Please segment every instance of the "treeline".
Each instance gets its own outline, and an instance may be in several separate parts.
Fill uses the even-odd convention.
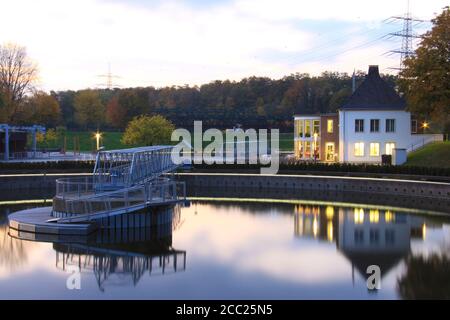
[[[344,73],[325,72],[321,76],[313,77],[306,74],[294,74],[278,80],[262,77],[250,77],[237,82],[227,81],[216,81],[199,86],[178,86],[159,88],[152,87],[117,89],[97,89],[77,91],[68,91],[50,92],[60,105],[63,124],[71,129],[92,129],[96,128],[122,130],[133,117],[143,114],[153,115],[159,114],[170,120],[178,127],[191,128],[194,120],[203,120],[204,127],[231,128],[237,124],[254,128],[279,128],[285,132],[292,129],[292,115],[296,113],[311,113],[334,112],[351,95],[352,77]],[[359,71],[356,76],[357,84],[364,79],[365,74]],[[396,79],[392,75],[384,77],[394,86]]]
[[[62,126],[72,130],[114,130],[123,131],[127,124],[133,117],[144,114],[151,115],[159,114],[174,123],[176,127],[191,129],[195,120],[203,121],[204,128],[212,127],[224,129],[240,124],[245,128],[278,128],[285,132],[292,130],[292,116],[297,113],[308,114],[335,112],[351,94],[352,77],[345,73],[325,72],[315,77],[298,73],[275,80],[264,77],[251,77],[236,81],[216,81],[199,86],[176,86],[160,88],[146,87],[115,89],[91,89],[76,91],[53,91],[48,95],[41,92],[27,98],[11,117],[10,122],[17,124],[37,123],[50,127]],[[357,72],[355,82],[359,84],[365,77],[364,72]],[[394,87],[396,80],[395,76],[384,76]]]

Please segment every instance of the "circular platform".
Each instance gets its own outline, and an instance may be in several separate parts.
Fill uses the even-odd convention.
[[[75,223],[67,224],[52,222],[47,222],[55,217],[51,216],[52,211],[52,207],[39,207],[41,208],[36,208],[24,210],[13,213],[8,216],[9,223],[9,227],[20,232],[36,233],[54,235],[88,235],[97,229],[97,225],[94,223]]]

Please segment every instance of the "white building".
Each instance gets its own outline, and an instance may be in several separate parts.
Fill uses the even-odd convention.
[[[339,110],[336,118],[331,115],[316,115],[311,117],[298,115],[294,116],[295,138],[295,153],[297,157],[304,160],[315,159],[331,162],[335,161],[357,163],[380,163],[383,154],[393,155],[394,164],[400,164],[406,161],[406,153],[416,149],[430,142],[442,140],[442,135],[424,134],[420,124],[411,117],[411,113],[406,110],[406,102],[379,75],[378,66],[370,66],[368,75],[364,81],[355,91],[349,99]],[[315,152],[308,151],[308,143],[311,139],[315,140],[313,144]],[[336,126],[333,121],[337,122],[338,134],[333,134],[333,129],[336,130]],[[315,122],[315,126],[308,124]]]

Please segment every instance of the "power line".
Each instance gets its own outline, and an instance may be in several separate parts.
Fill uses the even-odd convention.
[[[407,3],[407,12],[402,16],[393,16],[387,19],[389,23],[393,22],[402,21],[403,23],[403,28],[401,31],[393,32],[388,34],[389,38],[400,37],[402,40],[401,48],[399,49],[390,50],[388,53],[389,55],[398,54],[400,55],[400,63],[398,68],[394,67],[390,69],[399,70],[403,70],[405,60],[415,55],[413,47],[413,39],[419,39],[422,37],[413,32],[413,27],[418,26],[426,21],[424,20],[413,18],[411,14],[410,7],[410,1],[408,0]]]

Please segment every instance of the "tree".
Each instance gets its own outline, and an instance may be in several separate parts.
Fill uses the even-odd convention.
[[[264,99],[260,97],[260,98],[257,99],[256,104],[256,109],[257,115],[261,117],[265,117],[266,115],[264,100]]]
[[[447,6],[442,13],[432,20],[433,26],[431,30],[424,35],[419,46],[416,51],[416,55],[410,58],[405,60],[405,68],[400,74],[399,84],[401,91],[405,93],[407,100],[409,110],[413,113],[426,118],[430,117],[435,122],[444,126],[449,124],[450,120],[450,10]]]
[[[126,110],[119,104],[119,100],[117,96],[114,96],[108,103],[106,107],[106,117],[108,124],[116,128],[123,128],[126,121],[125,116],[126,118]]]
[[[57,132],[53,129],[48,129],[45,134],[40,133],[40,132],[36,134],[36,141],[41,144],[46,148],[48,148],[55,144],[57,142],[58,138]]]
[[[54,127],[60,122],[61,116],[61,112],[59,104],[57,100],[52,96],[44,92],[37,92],[28,100],[25,112],[29,113],[28,120],[29,122],[43,125],[47,126]]]
[[[74,100],[75,117],[75,121],[81,126],[85,128],[92,128],[90,129],[100,128],[103,122],[105,112],[105,108],[100,99],[98,91],[92,90],[82,90],[77,93]]]
[[[122,138],[122,143],[129,145],[142,145],[146,146],[151,145],[166,144],[170,143],[171,135],[175,127],[172,123],[160,115],[152,116],[147,116],[142,116],[136,117],[131,121],[129,122]]]
[[[0,114],[0,120],[8,122],[14,123],[19,108],[26,94],[32,91],[34,83],[37,80],[38,72],[37,66],[29,58],[26,52],[26,48],[12,43],[8,43],[0,46],[0,92],[2,92],[3,100],[3,106]]]

